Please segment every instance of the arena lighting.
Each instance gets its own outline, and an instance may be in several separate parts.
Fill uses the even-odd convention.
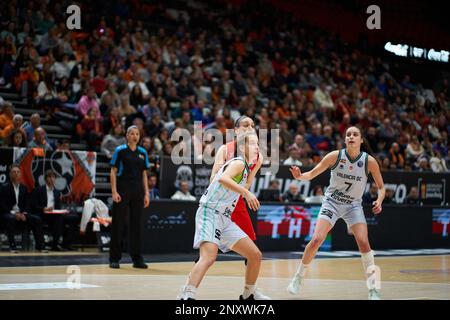
[[[415,58],[419,58],[431,61],[435,61],[449,63],[449,58],[450,52],[445,50],[439,50],[423,48],[416,47],[405,44],[392,44],[391,42],[387,42],[384,47],[385,50],[390,52],[398,56],[404,57]]]

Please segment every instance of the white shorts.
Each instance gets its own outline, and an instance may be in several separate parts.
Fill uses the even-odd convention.
[[[241,230],[232,220],[216,210],[202,206],[199,207],[196,214],[196,227],[193,248],[198,249],[203,242],[211,242],[217,244],[219,248],[222,252],[230,251],[236,242],[243,238],[248,237],[246,233]]]
[[[333,226],[339,218],[343,218],[348,227],[358,223],[362,223],[367,224],[364,213],[361,203],[347,204],[342,204],[328,197],[326,197],[323,201],[318,217],[319,219],[323,219],[329,222]]]

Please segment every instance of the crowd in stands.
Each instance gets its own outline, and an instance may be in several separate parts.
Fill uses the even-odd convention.
[[[163,2],[152,5],[136,2],[118,1],[104,7],[104,16],[93,12],[97,6],[82,6],[85,18],[82,31],[71,31],[66,28],[61,2],[11,1],[0,4],[0,85],[14,88],[36,108],[45,109],[48,117],[86,142],[88,150],[100,150],[110,157],[113,149],[124,141],[124,128],[134,123],[141,129],[141,140],[153,161],[164,155],[170,155],[174,143],[169,140],[171,133],[178,128],[193,130],[193,121],[201,121],[204,129],[215,128],[223,131],[233,128],[233,120],[243,113],[255,119],[257,129],[280,129],[279,146],[282,163],[310,166],[316,163],[329,151],[343,147],[345,129],[352,124],[360,125],[367,140],[367,148],[379,161],[383,170],[394,169],[443,172],[449,170],[449,83],[447,78],[437,79],[433,87],[427,88],[407,74],[394,77],[393,67],[379,57],[370,55],[345,44],[337,36],[303,24],[286,14],[273,15],[270,6],[258,6],[258,2],[250,2],[236,11],[227,11],[218,2],[219,10],[183,7],[179,10],[169,10]],[[22,117],[5,101],[0,116],[0,139],[7,145],[52,147],[36,123],[21,127]],[[271,21],[270,27],[263,21]]]

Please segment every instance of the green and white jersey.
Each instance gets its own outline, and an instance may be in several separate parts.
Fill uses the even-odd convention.
[[[345,149],[341,149],[339,152],[338,158],[336,162],[331,168],[330,184],[325,193],[325,196],[343,204],[361,203],[363,194],[368,180],[368,154],[362,151],[356,159],[352,160]]]
[[[199,202],[201,206],[209,208],[218,212],[230,218],[233,211],[240,196],[240,194],[226,188],[221,184],[220,185],[219,180],[222,176],[225,170],[231,162],[236,161],[240,161],[244,162],[245,166],[244,170],[237,176],[232,179],[237,183],[242,186],[246,184],[249,172],[249,168],[248,165],[242,157],[236,157],[226,162],[219,170],[215,176],[212,182],[202,196]]]

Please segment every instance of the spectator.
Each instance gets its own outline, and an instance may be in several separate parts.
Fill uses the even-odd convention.
[[[404,168],[405,164],[405,162],[403,154],[400,150],[398,143],[394,142],[391,147],[389,151],[389,155],[388,156],[391,164],[391,168],[402,169]]]
[[[8,137],[7,146],[11,147],[15,147],[26,148],[28,144],[27,145],[27,140],[23,130],[20,130],[16,129],[12,131]]]
[[[301,166],[303,165],[300,159],[301,156],[300,149],[294,146],[291,146],[289,149],[289,156],[283,163],[283,165],[290,165]]]
[[[77,217],[72,215],[54,214],[54,210],[61,210],[61,193],[55,188],[56,176],[55,172],[51,170],[47,170],[45,173],[45,185],[35,188],[32,197],[32,209],[34,214],[38,216],[50,226],[52,233],[52,251],[60,251],[71,250],[71,242],[73,238],[77,222]],[[69,231],[67,235],[64,234],[64,227],[66,223],[69,224]],[[64,237],[62,246],[59,245],[59,239],[64,235]]]
[[[420,156],[424,155],[425,151],[423,147],[420,143],[417,137],[418,136],[413,136],[408,144],[406,148],[406,159],[411,162],[414,163]]]
[[[449,168],[447,166],[445,159],[443,159],[441,152],[438,150],[436,150],[431,158],[429,163],[432,171],[436,173],[438,173],[449,172]]]
[[[160,192],[158,188],[157,187],[158,182],[157,180],[157,176],[155,173],[151,172],[149,173],[148,174],[148,184],[149,188],[150,200],[159,199],[160,199]]]
[[[325,137],[321,135],[321,125],[318,123],[312,126],[311,134],[307,136],[306,141],[311,147],[314,150],[326,149],[326,146],[321,145],[326,142]]]
[[[88,113],[90,109],[95,109],[99,112],[96,113],[96,118],[98,119],[102,119],[101,114],[99,106],[97,100],[96,92],[94,87],[91,86],[86,89],[86,95],[83,95],[78,103],[77,107],[77,111],[82,118],[84,119]]]
[[[321,82],[314,92],[314,101],[317,107],[317,108],[324,109],[335,109],[335,106],[331,98],[331,97],[326,88],[326,84],[323,82]]]
[[[372,183],[368,192],[364,193],[364,194],[362,198],[363,202],[363,204],[369,204],[371,205],[378,197],[378,189],[375,183]]]
[[[14,115],[12,104],[6,101],[3,105],[2,111],[0,115],[0,139],[2,139],[6,138],[10,134],[14,127],[13,119]]]
[[[78,132],[82,138],[86,139],[88,146],[88,151],[95,151],[98,144],[102,140],[103,136],[103,131],[102,124],[101,120],[97,116],[99,110],[96,108],[91,108],[80,124]]]
[[[394,197],[395,193],[395,189],[394,189],[391,187],[387,187],[386,189],[385,198],[383,202],[385,204],[395,204],[396,202],[396,201]]]
[[[418,161],[413,165],[415,165],[415,169],[418,171],[425,172],[431,171],[430,165],[427,157],[425,156],[423,156],[418,159]]]
[[[297,184],[296,182],[292,182],[289,186],[289,189],[281,196],[281,200],[285,202],[302,202],[305,200],[299,192],[299,189]]]
[[[33,113],[30,117],[30,122],[25,126],[25,130],[27,139],[28,142],[32,141],[34,137],[34,133],[35,129],[39,128],[41,123],[41,119],[39,113]]]
[[[313,188],[312,193],[313,194],[305,199],[305,203],[310,203],[319,204],[323,202],[324,196],[323,188],[321,185],[317,185]]]
[[[149,136],[153,138],[159,135],[159,134],[164,127],[163,123],[161,122],[161,118],[160,114],[154,114],[151,120],[146,126],[146,132]]]
[[[46,134],[45,130],[41,127],[38,128],[34,130],[34,140],[29,143],[28,147],[33,148],[41,148],[46,152],[53,151],[53,147],[50,145],[46,139]]]
[[[421,202],[419,198],[418,188],[414,186],[412,187],[411,187],[410,191],[407,197],[405,198],[404,203],[404,204],[413,205],[419,205]]]
[[[1,201],[0,200],[1,218],[6,228],[11,253],[18,253],[17,247],[15,241],[15,233],[25,226],[31,229],[35,238],[37,250],[44,253],[49,252],[45,250],[41,218],[33,214],[30,210],[29,205],[27,188],[20,183],[21,179],[21,169],[19,165],[15,164],[10,166],[9,173],[10,181],[0,187]]]
[[[280,186],[279,181],[275,179],[270,181],[268,189],[261,189],[259,195],[259,200],[262,201],[281,201]]]
[[[174,193],[171,198],[173,200],[196,201],[196,198],[190,194],[189,189],[189,185],[188,181],[180,181],[179,188],[179,190]]]
[[[118,146],[126,143],[125,133],[123,127],[120,123],[117,123],[110,131],[110,133],[104,137],[102,142],[101,145],[101,151],[105,154],[108,159],[111,159],[113,154],[115,150]]]

